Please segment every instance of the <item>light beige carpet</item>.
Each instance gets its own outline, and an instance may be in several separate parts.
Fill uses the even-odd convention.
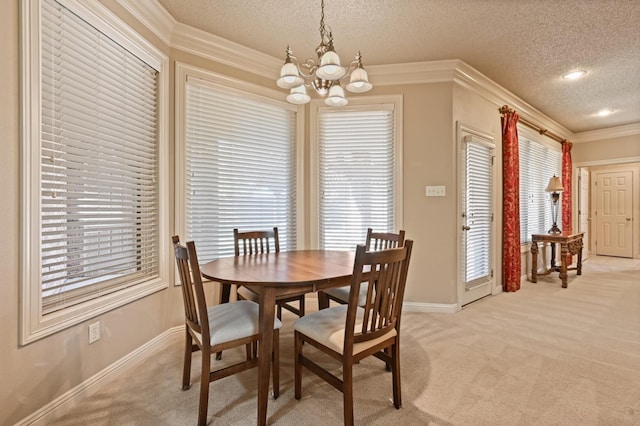
[[[582,277],[570,271],[568,288],[562,289],[557,274],[539,280],[537,284],[525,282],[520,291],[486,298],[468,306],[456,314],[404,313],[402,331],[402,379],[403,407],[398,411],[391,405],[391,377],[377,359],[366,360],[355,368],[355,418],[358,425],[612,425],[640,425],[640,260],[593,257],[585,262]],[[69,404],[49,416],[46,423],[53,425],[191,425],[196,423],[199,384],[195,383],[189,391],[180,391],[183,337],[176,334],[168,347],[108,381],[89,398]],[[297,401],[293,398],[292,323],[294,317],[287,312],[281,338],[281,397],[268,403],[268,423],[280,425],[342,425],[342,394],[305,370],[303,380],[303,400]],[[253,425],[256,421],[256,369],[210,384],[209,424],[232,425]],[[192,377],[198,378],[200,357],[195,355]],[[225,361],[242,356],[241,352],[225,352]],[[307,303],[316,307],[315,298]],[[422,285],[431,285],[427,277]]]

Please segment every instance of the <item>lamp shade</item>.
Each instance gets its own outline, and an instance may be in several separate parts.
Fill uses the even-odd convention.
[[[345,87],[351,92],[359,93],[368,91],[372,88],[372,84],[368,81],[368,77],[367,73],[360,64],[351,74],[350,83]]]
[[[278,86],[285,89],[290,89],[302,85],[304,82],[303,78],[300,76],[296,65],[288,61],[281,67],[280,78],[275,82]]]
[[[329,106],[343,106],[347,105],[348,101],[345,97],[343,88],[337,83],[330,88],[328,96],[325,100],[325,104]]]
[[[306,93],[306,89],[304,85],[300,85],[300,86],[292,88],[289,95],[286,98],[289,103],[300,105],[308,103],[310,100],[310,96]]]
[[[343,77],[346,73],[345,68],[340,65],[340,59],[334,50],[329,50],[324,53],[321,59],[320,65],[316,72],[317,76],[325,80],[336,81]]]
[[[564,188],[561,181],[559,177],[557,177],[554,175],[549,181],[548,185],[545,190],[547,192],[563,192]]]

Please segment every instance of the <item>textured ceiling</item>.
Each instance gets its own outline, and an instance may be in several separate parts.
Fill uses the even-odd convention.
[[[460,59],[575,133],[640,122],[640,0],[325,0],[325,24],[333,31],[335,48],[345,63],[361,49],[365,66],[453,59]],[[289,44],[298,58],[312,57],[319,42],[320,0],[157,0],[177,21],[278,58],[284,58],[284,50]],[[562,80],[562,74],[575,69],[587,70],[587,76],[577,81]],[[597,117],[596,113],[605,108],[615,111],[609,117]]]

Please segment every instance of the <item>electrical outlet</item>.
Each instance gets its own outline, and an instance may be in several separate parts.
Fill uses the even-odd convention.
[[[100,339],[100,322],[95,322],[97,323],[90,324],[89,327],[89,344],[91,344],[95,342]]]

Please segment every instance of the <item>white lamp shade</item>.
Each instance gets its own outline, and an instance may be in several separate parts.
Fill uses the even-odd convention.
[[[330,88],[328,96],[325,100],[325,104],[329,106],[344,106],[348,104],[348,100],[345,98],[344,91],[339,84],[335,84]]]
[[[286,89],[290,89],[302,85],[304,82],[303,78],[300,76],[297,67],[293,63],[287,62],[282,66],[280,74],[280,78],[276,82],[279,87]]]
[[[564,188],[561,181],[559,177],[557,177],[554,175],[549,181],[548,185],[545,190],[547,192],[563,192]]]
[[[290,93],[286,98],[289,103],[300,105],[310,102],[310,96],[306,93],[306,89],[304,85],[300,85],[300,86],[292,88]]]
[[[320,66],[317,70],[316,73],[317,76],[325,80],[335,81],[343,77],[346,73],[345,68],[340,65],[340,60],[338,56],[334,50],[329,50],[323,54],[321,59]]]
[[[373,86],[368,80],[368,75],[366,71],[363,67],[358,67],[352,72],[350,79],[350,83],[346,87],[347,90],[351,92],[358,93],[369,91]]]

